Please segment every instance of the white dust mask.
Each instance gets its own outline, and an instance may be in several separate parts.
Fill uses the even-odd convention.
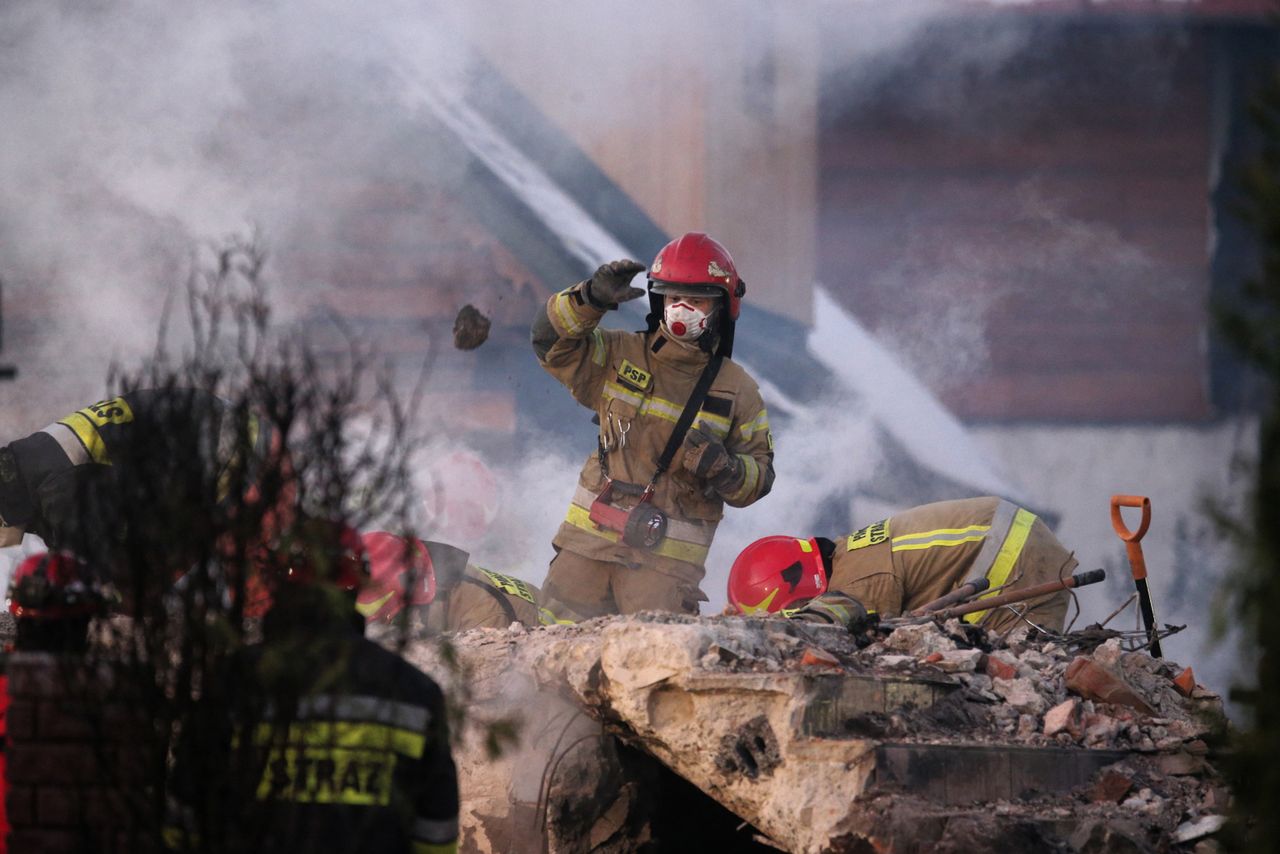
[[[697,309],[685,302],[677,301],[664,307],[664,319],[668,332],[677,340],[688,343],[695,341],[706,331],[710,318],[710,314]]]

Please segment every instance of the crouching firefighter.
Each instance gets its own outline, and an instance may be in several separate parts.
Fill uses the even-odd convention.
[[[894,618],[938,599],[970,581],[979,580],[985,591],[980,599],[1070,578],[1078,562],[1036,515],[1001,498],[983,497],[933,503],[914,508],[863,528],[839,540],[772,536],[755,541],[739,554],[731,570],[727,591],[731,609],[742,614],[779,613],[802,619],[843,625],[855,631],[866,625],[868,616]],[[1024,621],[1055,632],[1062,629],[1070,593],[1060,590],[1039,599],[968,614],[963,620],[1000,632]]]
[[[166,839],[170,851],[400,852],[419,854],[452,854],[457,847],[459,801],[456,770],[450,752],[445,704],[438,684],[402,658],[364,637],[364,620],[356,610],[357,590],[369,577],[360,534],[342,522],[312,518],[293,525],[273,543],[266,578],[272,603],[262,622],[262,641],[233,658],[226,679],[211,679],[197,712],[185,725],[176,755],[171,788],[172,800]]]
[[[552,543],[557,550],[544,585],[547,593],[585,617],[652,609],[696,614],[706,597],[700,589],[706,556],[725,504],[742,508],[767,495],[774,479],[772,439],[767,415],[756,382],[731,359],[735,325],[745,287],[726,249],[703,233],[688,233],[664,246],[648,270],[649,311],[646,330],[632,333],[597,327],[605,312],[646,293],[628,283],[645,268],[635,261],[621,260],[602,265],[591,278],[552,296],[532,325],[533,348],[544,368],[565,386],[579,403],[595,411],[599,426],[598,447],[584,465],[566,517]]]
[[[522,580],[469,564],[467,552],[446,544],[402,537],[378,530],[361,536],[370,561],[371,579],[359,593],[357,608],[370,623],[392,623],[405,607],[425,634],[466,631],[475,628],[505,628],[516,621],[528,627],[576,623],[580,618],[562,604],[545,596],[537,587]]]

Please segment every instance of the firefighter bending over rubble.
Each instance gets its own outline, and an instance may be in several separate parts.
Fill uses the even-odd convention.
[[[245,501],[256,500],[255,476],[266,465],[278,465],[279,437],[266,421],[250,413],[238,418],[231,404],[206,391],[189,388],[140,389],[79,409],[30,435],[0,447],[0,546],[19,544],[27,531],[38,536],[53,549],[67,548],[79,554],[93,554],[102,541],[116,536],[124,524],[121,491],[122,476],[132,488],[147,487],[149,501],[191,500],[193,481],[207,481],[220,503],[237,498],[227,494],[232,482],[246,485]],[[196,507],[191,515],[194,524],[207,508]]]
[[[544,583],[547,593],[586,617],[653,609],[697,614],[705,559],[725,503],[741,508],[767,495],[774,479],[772,441],[767,414],[754,379],[729,359],[744,286],[726,249],[703,233],[688,233],[664,246],[648,271],[650,310],[645,331],[631,333],[597,327],[605,312],[646,293],[628,283],[645,268],[633,260],[618,260],[601,266],[591,278],[552,296],[533,321],[532,345],[544,368],[568,388],[578,402],[595,411],[599,426],[598,447],[584,466],[566,518],[553,540],[557,552]]]
[[[563,605],[548,598],[537,587],[522,580],[468,564],[468,553],[447,544],[410,539],[380,531],[363,534],[362,539],[369,557],[372,578],[359,592],[357,608],[371,623],[393,622],[404,606],[410,608],[412,616],[426,634],[437,634],[479,628],[505,628],[516,621],[530,627],[578,622],[579,617]]]
[[[843,625],[855,631],[871,612],[882,618],[895,617],[937,599],[972,579],[984,577],[991,583],[984,597],[1070,577],[1078,562],[1034,513],[992,496],[933,503],[913,508],[859,530],[839,540],[772,536],[755,541],[740,553],[731,570],[727,589],[731,609],[744,614],[787,612],[791,617]],[[1043,599],[966,615],[964,620],[1000,632],[1024,620],[1046,629],[1061,631],[1070,595],[1064,589]]]

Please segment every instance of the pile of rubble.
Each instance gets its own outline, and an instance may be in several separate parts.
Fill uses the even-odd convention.
[[[721,840],[720,849],[812,851],[1211,850],[1230,797],[1213,766],[1209,746],[1224,723],[1221,701],[1173,664],[1122,648],[1119,640],[1097,631],[1053,638],[1022,630],[1000,640],[960,623],[902,626],[861,650],[844,630],[774,619],[641,615],[546,629],[468,632],[453,639],[450,654],[462,669],[446,667],[433,643],[411,647],[410,658],[471,699],[472,724],[511,719],[521,726],[519,747],[494,761],[486,750],[485,726],[473,726],[458,755],[464,802],[464,842],[469,851],[636,850],[650,843],[677,845],[672,829],[712,824],[717,809],[733,815],[739,835]],[[669,769],[702,794],[674,805],[653,789]]]
[[[1178,677],[1185,671],[1176,664],[1141,652],[1123,652],[1120,639],[1087,632],[1053,641],[1022,627],[993,649],[985,634],[954,621],[943,627],[928,623],[901,627],[853,657],[854,665],[878,672],[940,673],[952,675],[963,688],[948,697],[949,707],[964,706],[965,713],[951,717],[943,737],[953,739],[961,730],[969,739],[1012,741],[1045,746],[1055,744],[1149,752],[1175,749],[1210,734],[1224,720],[1221,699],[1203,687]],[[916,721],[913,735],[927,740],[931,734]]]

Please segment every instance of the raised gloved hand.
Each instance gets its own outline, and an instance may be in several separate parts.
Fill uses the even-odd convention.
[[[589,302],[597,308],[612,309],[622,303],[644,295],[644,289],[633,287],[629,284],[635,275],[646,268],[634,260],[622,259],[603,264],[595,272],[587,285],[586,294]]]
[[[719,492],[724,493],[740,486],[743,478],[743,464],[737,456],[729,452],[722,443],[701,429],[691,428],[686,435],[682,460],[682,464],[685,469],[696,476],[705,480]]]

